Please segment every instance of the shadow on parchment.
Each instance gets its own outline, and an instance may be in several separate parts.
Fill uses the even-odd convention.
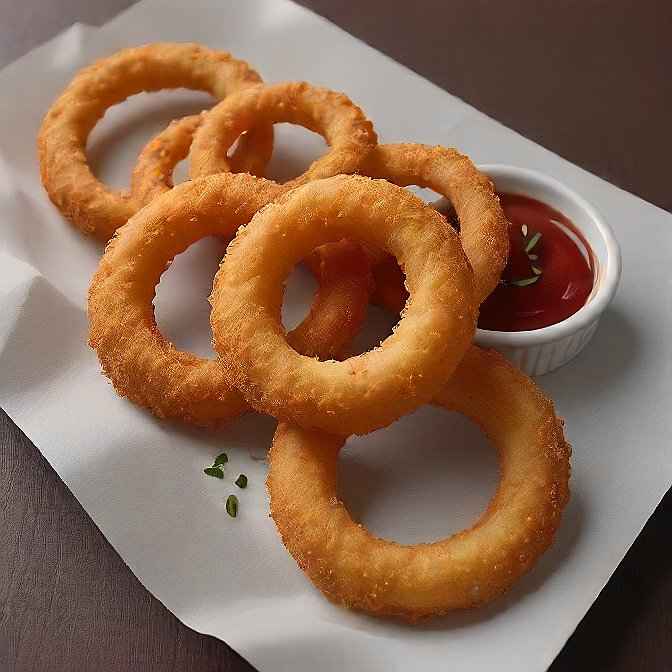
[[[571,391],[588,401],[591,394],[616,388],[620,379],[627,376],[629,372],[638,367],[641,354],[642,342],[641,329],[623,313],[610,308],[603,315],[592,339],[577,357],[561,368],[547,375],[534,379],[541,389],[552,398],[559,392],[566,394]]]

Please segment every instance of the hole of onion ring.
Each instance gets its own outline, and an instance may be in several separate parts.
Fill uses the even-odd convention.
[[[210,324],[210,306],[208,299],[212,289],[212,283],[226,248],[224,241],[220,237],[211,236],[203,239],[190,246],[185,252],[177,256],[172,264],[161,277],[154,300],[156,321],[162,335],[178,349],[206,359],[215,359],[216,355],[211,344],[212,338]]]
[[[226,246],[220,237],[210,236],[195,243],[177,257],[163,275],[157,288],[154,303],[157,324],[163,336],[180,350],[208,359],[216,358],[211,341],[210,313],[211,307],[207,299],[211,292],[213,279],[225,252]],[[300,323],[309,312],[317,290],[317,282],[303,264],[297,264],[287,280],[282,310],[282,323],[288,331]]]
[[[428,188],[424,188],[416,185],[410,185],[405,188],[412,193],[417,196],[427,204],[431,204],[436,201],[442,198],[442,196],[436,192]]]
[[[142,93],[132,96],[122,103],[112,106],[94,128],[89,137],[87,152],[91,169],[95,176],[110,187],[127,190],[130,185],[131,172],[141,150],[152,137],[167,126],[174,119],[197,113],[212,106],[214,99],[208,94],[181,89],[177,90]],[[184,179],[185,175],[175,180],[176,184]]]
[[[282,324],[288,332],[298,325],[307,315],[316,295],[318,284],[314,277],[303,264],[298,264],[294,268],[287,281],[282,309]],[[370,304],[360,330],[356,336],[346,348],[351,357],[371,350],[379,346],[381,342],[391,335],[394,327],[399,321],[399,316],[377,306]]]
[[[459,222],[453,206],[449,200],[438,193],[428,188],[423,188],[416,185],[410,185],[405,188],[420,198],[427,204],[433,207],[439,212],[448,218],[449,222],[459,231]]]
[[[184,182],[189,181],[189,158],[188,156],[183,159],[177,163],[173,171],[173,187]]]
[[[400,316],[377,306],[369,304],[364,321],[360,330],[351,343],[348,351],[353,356],[367,352],[379,346],[386,338],[392,334],[394,328],[399,321]]]
[[[401,418],[391,426],[363,437],[351,437],[339,455],[338,466],[339,497],[344,503],[352,519],[361,524],[375,536],[405,544],[427,543],[444,539],[471,526],[482,516],[495,493],[499,477],[498,457],[492,446],[476,426],[464,417],[427,404],[413,414]]]
[[[282,308],[282,323],[287,332],[294,329],[308,314],[314,300],[318,286],[317,281],[303,264],[296,264],[286,282]]]
[[[274,181],[282,183],[297,177],[307,170],[312,163],[329,150],[322,136],[298,125],[282,123],[274,125],[274,148],[270,163],[267,168],[265,177]]]

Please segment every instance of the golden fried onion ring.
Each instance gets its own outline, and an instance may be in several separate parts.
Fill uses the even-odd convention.
[[[248,222],[254,213],[282,191],[281,185],[244,174],[227,173],[183,184],[153,201],[120,229],[107,248],[89,290],[90,344],[97,352],[103,372],[112,381],[117,392],[159,417],[175,417],[194,424],[209,425],[237,416],[249,408],[241,396],[229,386],[220,363],[179,351],[163,337],[156,325],[152,301],[161,276],[175,256],[203,237],[214,234],[232,238],[238,227]],[[336,246],[336,263],[325,266],[314,303],[308,316],[288,337],[289,343],[308,356],[335,357],[357,332],[365,315],[372,286],[368,262],[361,248],[343,241]]]
[[[105,241],[139,209],[139,205],[119,192],[108,188],[93,176],[87,161],[85,147],[90,132],[109,107],[139,92],[181,87],[209,92],[219,100],[242,88],[258,84],[262,79],[247,63],[234,59],[228,52],[212,50],[197,44],[156,43],[122,50],[81,70],[51,107],[44,120],[38,139],[42,182],[53,203],[86,234],[93,234]],[[237,165],[260,175],[270,159],[273,142],[272,125],[257,126],[248,133],[237,157]]]
[[[360,168],[360,173],[370,177],[386,179],[400,186],[415,185],[433,190],[451,201],[460,220],[460,240],[474,271],[476,298],[479,304],[494,290],[507,263],[509,243],[506,218],[500,205],[491,180],[477,169],[470,159],[453,148],[402,143],[379,146],[366,156]]]
[[[255,215],[248,226],[241,228],[231,245],[216,277],[211,298],[214,346],[220,355],[229,380],[255,409],[308,428],[317,427],[343,435],[363,434],[385,426],[429,400],[453,372],[475,332],[476,306],[473,295],[473,276],[458,237],[439,214],[408,191],[385,181],[356,176],[341,175],[308,183],[288,193]],[[394,333],[376,349],[342,362],[321,362],[300,355],[288,345],[280,319],[284,282],[293,266],[315,247],[346,237],[355,238],[378,246],[395,255],[404,268],[411,297]]]
[[[460,609],[484,605],[508,589],[523,573],[527,572],[552,542],[568,499],[571,447],[564,441],[562,423],[556,416],[552,405],[528,377],[493,351],[484,351],[474,346],[469,349],[450,381],[433,399],[433,403],[469,417],[490,438],[500,457],[500,484],[485,514],[474,526],[440,542],[405,546],[375,537],[351,519],[342,502],[337,499],[337,458],[345,439],[317,430],[311,431],[284,424],[278,427],[269,456],[268,486],[271,512],[284,544],[298,564],[331,601],[381,617],[393,617],[411,621]]]
[[[180,161],[188,156],[194,133],[201,123],[206,113],[200,114],[188,116],[174,120],[164,129],[152,138],[139,155],[132,173],[131,196],[138,204],[145,205],[158,196],[173,188],[173,170]],[[262,176],[260,171],[265,167],[270,157],[264,150],[262,157],[257,154],[255,135],[247,133],[239,137],[235,152],[227,158],[232,172],[248,173],[257,176]]]
[[[132,173],[131,186],[131,196],[138,203],[145,205],[174,187],[173,178],[173,172],[175,167],[180,161],[188,156],[194,133],[201,123],[204,113],[192,115],[173,120],[168,126],[152,138],[139,155]],[[253,172],[249,170],[234,170],[231,172]]]
[[[243,90],[221,102],[209,111],[194,136],[190,158],[190,173],[192,178],[230,170],[231,166],[226,155],[235,141],[253,125],[286,122],[300,125],[323,136],[331,150],[318,159],[300,176],[286,183],[285,188],[290,189],[312,180],[355,171],[361,160],[378,141],[372,124],[363,113],[346,95],[323,88],[316,88],[305,82],[282,82],[274,84],[257,86]]]
[[[361,162],[358,172],[369,177],[385,179],[399,186],[415,185],[432,189],[452,202],[460,221],[460,239],[474,271],[477,302],[481,303],[494,289],[506,264],[508,252],[507,223],[490,179],[478,170],[468,158],[452,148],[414,144],[377,145]],[[402,272],[394,258],[365,245],[373,268],[376,289],[372,298],[374,302],[394,312],[401,312],[408,296]]]

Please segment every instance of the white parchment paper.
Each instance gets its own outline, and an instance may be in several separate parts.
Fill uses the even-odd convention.
[[[3,70],[0,80],[0,404],[43,453],[140,580],[188,626],[223,639],[262,671],[545,670],[589,607],[672,482],[671,420],[672,216],[600,180],[507,129],[306,10],[283,0],[236,2],[155,2],[145,0],[99,30],[79,25]],[[483,610],[455,614],[414,627],[376,620],[332,606],[312,587],[283,548],[268,512],[263,456],[271,440],[274,421],[250,414],[219,429],[206,431],[155,420],[114,393],[87,344],[86,290],[102,249],[62,220],[39,184],[36,138],[44,112],[80,67],[119,48],[149,41],[199,41],[250,61],[267,81],[303,79],[349,93],[374,122],[382,142],[413,141],[456,146],[479,163],[506,163],[539,169],[561,180],[596,204],[608,218],[622,244],[624,266],[621,287],[590,345],[575,362],[538,382],[566,421],[567,437],[574,446],[571,500],[553,549],[507,594]],[[403,542],[435,541],[469,525],[483,512],[497,484],[497,463],[486,441],[465,421],[434,408],[425,408],[380,432],[349,442],[338,464],[344,499],[355,516],[376,533]],[[91,161],[99,175],[113,186],[127,186],[134,158],[147,139],[171,118],[202,108],[208,98],[185,92],[139,96],[111,110],[94,132],[90,144]],[[156,304],[160,328],[182,348],[210,357],[207,294],[222,248],[207,240],[180,256],[159,286]],[[271,177],[298,173],[322,147],[308,132],[281,129]],[[296,322],[315,285],[299,271],[290,286],[285,319]],[[230,455],[227,480],[210,479],[201,472],[222,449]],[[366,343],[392,325],[382,312],[372,309]],[[231,491],[239,495],[241,511],[234,521],[224,513],[224,502]],[[232,482],[241,471],[249,476],[249,488],[240,492]]]

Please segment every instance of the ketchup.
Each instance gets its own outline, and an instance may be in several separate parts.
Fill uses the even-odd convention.
[[[507,219],[510,244],[509,260],[499,284],[481,305],[478,327],[485,330],[506,331],[519,331],[534,330],[560,322],[578,311],[585,303],[592,290],[594,281],[594,264],[593,253],[585,239],[569,219],[543,202],[524,196],[500,192],[500,201]]]

